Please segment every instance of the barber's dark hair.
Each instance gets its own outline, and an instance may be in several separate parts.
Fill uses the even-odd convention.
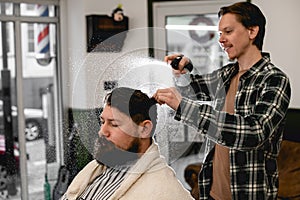
[[[156,100],[153,98],[149,98],[149,96],[141,91],[130,88],[124,87],[119,87],[114,89],[109,93],[107,95],[105,98],[105,103],[110,106],[116,108],[120,111],[128,116],[130,116],[133,121],[138,125],[142,122],[146,120],[151,120],[153,125],[151,136],[154,134],[157,122],[157,111]]]
[[[259,8],[255,5],[249,2],[240,2],[232,4],[232,5],[220,8],[218,15],[220,17],[228,13],[231,13],[236,15],[239,22],[241,22],[244,27],[248,28],[256,26],[260,27],[259,28],[259,30],[253,44],[256,45],[259,50],[262,50],[264,37],[265,33],[265,29],[266,21],[265,17]]]

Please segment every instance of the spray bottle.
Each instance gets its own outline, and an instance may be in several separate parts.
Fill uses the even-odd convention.
[[[188,64],[184,66],[185,73],[179,75],[175,75],[174,78],[175,84],[180,87],[185,87],[189,85],[191,80],[190,79],[190,73],[193,69],[193,66],[191,62],[188,63]],[[179,68],[179,63],[181,60],[183,56],[182,54],[181,56],[177,56],[170,64],[173,69],[178,70]]]

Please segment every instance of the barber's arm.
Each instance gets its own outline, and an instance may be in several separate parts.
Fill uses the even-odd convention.
[[[260,146],[271,137],[274,132],[279,126],[285,116],[286,111],[287,111],[290,99],[290,87],[288,79],[281,75],[274,75],[264,80],[263,87],[254,104],[248,106],[253,106],[252,111],[247,114],[242,115],[238,113],[230,114],[223,111],[219,111],[208,105],[198,105],[189,99],[183,97],[180,104],[181,113],[177,114],[175,118],[192,127],[193,127],[203,134],[211,140],[228,147],[240,150],[247,151]],[[243,103],[241,99],[241,102],[238,102],[239,105]]]

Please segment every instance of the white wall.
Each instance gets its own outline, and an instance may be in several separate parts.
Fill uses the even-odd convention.
[[[300,85],[300,81],[299,77],[300,71],[299,63],[300,53],[299,49],[300,43],[300,38],[299,36],[300,28],[299,24],[300,14],[299,10],[300,6],[300,0],[288,0],[284,1],[280,0],[274,0],[270,1],[262,0],[252,0],[252,2],[260,7],[262,11],[265,15],[267,19],[267,23],[264,50],[271,53],[271,58],[272,62],[286,72],[290,79],[292,88],[292,97],[290,107],[296,108],[300,108],[300,90],[296,87]]]
[[[69,75],[68,80],[62,80],[69,88],[68,94],[69,98],[65,98],[69,106],[80,108],[94,107],[97,94],[95,94],[98,90],[100,77],[102,76],[107,65],[126,51],[133,51],[133,50],[141,47],[146,48],[148,43],[147,34],[145,31],[140,32],[137,28],[142,28],[147,27],[147,0],[141,0],[119,1],[113,0],[109,1],[99,0],[68,0],[64,1],[61,13],[62,19],[66,19],[66,27],[62,27],[62,50],[63,54],[62,61],[65,65],[67,60],[67,67],[62,67]],[[129,17],[129,30],[139,32],[138,37],[133,34],[128,34],[122,52],[118,53],[112,53],[108,54],[104,53],[86,53],[86,15],[107,15],[111,16],[112,11],[118,6],[119,3],[123,5],[124,14]]]
[[[124,14],[129,17],[129,27],[131,31],[138,28],[146,28],[148,24],[147,19],[147,0],[132,0],[128,1],[122,0],[119,1],[115,0],[106,1],[102,0],[63,0],[65,6],[62,11],[62,19],[67,19],[65,25],[66,27],[62,28],[63,59],[65,73],[70,74],[68,80],[63,80],[63,83],[67,84],[69,88],[69,96],[68,100],[69,106],[81,107],[92,106],[85,102],[92,98],[91,104],[96,97],[92,94],[96,92],[95,84],[99,78],[99,71],[104,70],[99,66],[121,55],[107,55],[100,53],[86,54],[86,31],[85,16],[91,14],[110,15],[112,11],[119,3],[123,4]],[[298,92],[296,88],[300,81],[297,77],[300,72],[300,68],[296,59],[299,55],[297,47],[300,46],[300,37],[297,35],[300,31],[299,21],[300,15],[298,11],[300,4],[300,0],[274,0],[270,1],[262,0],[252,0],[252,2],[258,5],[267,17],[267,29],[264,50],[270,52],[273,63],[281,68],[290,78],[292,86],[292,98],[290,107],[300,108],[300,91]],[[126,39],[125,49],[132,48],[127,46],[137,45],[133,48],[147,47],[147,33],[140,40],[131,33],[129,39]],[[75,93],[81,90],[85,90],[89,88],[90,92],[84,92],[79,95]],[[83,84],[87,80],[94,80],[90,85]],[[87,62],[92,66],[86,67]]]

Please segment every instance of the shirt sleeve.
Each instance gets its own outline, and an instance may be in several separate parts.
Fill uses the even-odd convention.
[[[197,102],[187,98],[183,98],[177,111],[174,119],[180,120],[184,123],[198,130],[200,134],[204,134],[207,138],[225,146],[241,150],[249,150],[260,146],[267,140],[280,125],[283,121],[289,105],[290,97],[290,86],[289,79],[282,73],[274,70],[267,75],[257,84],[254,82],[246,88],[246,98],[241,100],[243,105],[236,114],[229,114],[225,112],[215,110],[212,106],[203,104],[197,104]],[[259,91],[254,98],[252,90]]]

